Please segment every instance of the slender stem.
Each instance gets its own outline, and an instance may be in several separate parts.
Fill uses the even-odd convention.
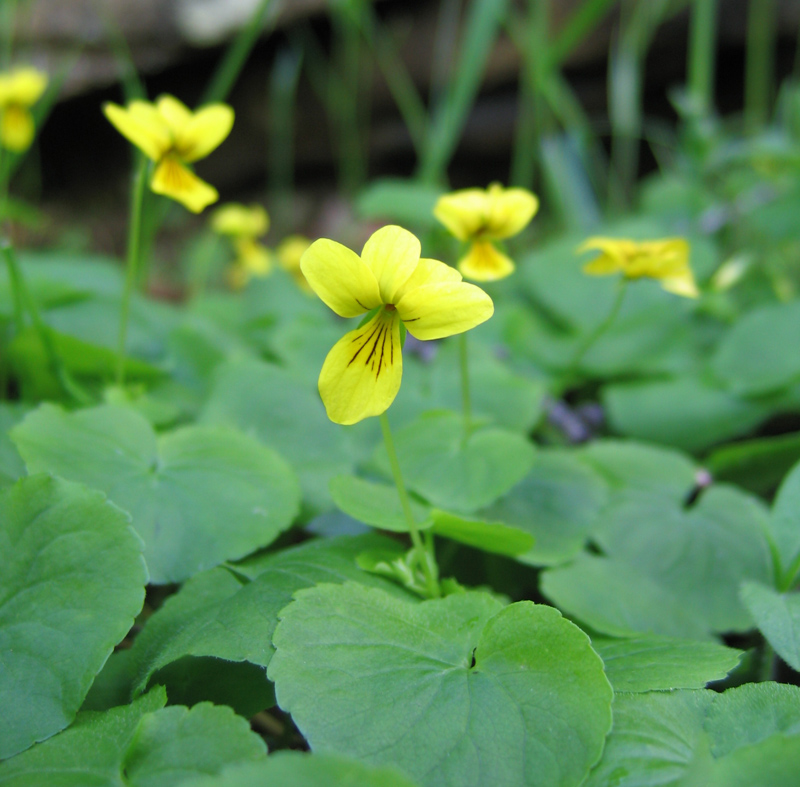
[[[702,115],[709,114],[713,101],[713,91],[715,72],[717,0],[694,0],[691,15],[688,70],[688,78],[690,93],[693,99],[697,104]]]
[[[464,440],[467,441],[472,429],[472,414],[469,375],[467,334],[465,332],[460,335],[460,364],[464,429]]]
[[[125,351],[131,299],[136,284],[140,253],[141,239],[141,228],[146,179],[149,162],[145,157],[141,155],[141,162],[134,182],[132,200],[127,252],[125,289],[121,300],[117,355],[116,382],[118,386],[124,385],[125,367]]]
[[[778,588],[780,592],[788,592],[798,580],[798,574],[800,574],[800,554],[798,554],[792,563],[783,574]]]
[[[429,594],[433,598],[440,596],[440,591],[435,572],[435,563],[432,552],[427,549],[421,537],[420,532],[414,519],[409,497],[403,481],[399,463],[396,453],[387,416],[385,412],[380,415],[381,427],[392,474],[396,485],[414,549],[419,555]]]
[[[619,313],[627,287],[627,279],[622,275],[617,283],[616,296],[611,308],[605,319],[596,326],[594,330],[590,332],[578,346],[572,358],[562,379],[561,390],[565,390],[571,384],[582,361],[588,351],[596,342],[610,327],[616,319]]]
[[[774,0],[751,0],[748,13],[746,59],[744,112],[745,128],[748,133],[755,133],[767,122],[771,104],[774,69],[774,47],[775,7]]]
[[[6,166],[9,159],[2,144],[0,144],[0,233],[6,220],[10,174],[10,167]]]

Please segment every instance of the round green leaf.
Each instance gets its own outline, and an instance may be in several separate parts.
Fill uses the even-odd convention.
[[[50,471],[105,491],[111,500],[132,514],[133,525],[145,542],[145,556],[153,583],[177,582],[226,560],[237,559],[271,542],[293,522],[298,510],[299,488],[292,470],[281,457],[246,435],[229,429],[187,426],[157,438],[146,418],[128,408],[105,406],[69,413],[51,405],[43,405],[14,429],[12,437],[31,472]]]
[[[277,649],[269,668],[280,706],[289,711],[315,751],[343,753],[373,764],[395,764],[422,785],[485,785],[495,787],[530,785],[578,785],[600,754],[610,723],[611,689],[586,635],[549,607],[522,602],[505,607],[484,593],[466,592],[413,605],[360,585],[347,584],[302,590],[282,613],[272,641]]]
[[[510,526],[501,522],[487,521],[475,518],[470,518],[435,509],[431,513],[433,521],[432,530],[435,534],[486,552],[510,556],[517,556],[530,550],[534,542],[533,536],[521,528]]]
[[[788,474],[781,485],[774,503],[769,525],[769,529],[773,537],[783,570],[787,572],[794,563],[800,558],[800,463],[797,463]],[[784,579],[790,582],[794,578],[788,576]]]
[[[72,721],[94,679],[114,647],[125,636],[142,606],[147,575],[141,553],[142,546],[123,512],[107,502],[100,493],[52,477],[38,476],[24,479],[0,493],[0,553],[3,557],[3,569],[0,573],[0,696],[4,713],[0,714],[0,758],[11,756],[56,733]]]
[[[741,589],[741,597],[758,627],[781,658],[795,670],[800,671],[800,593],[780,593],[771,588],[757,582],[745,582]]]
[[[493,428],[475,429],[464,441],[464,426],[461,416],[448,412],[438,412],[425,415],[395,433],[394,439],[403,477],[408,487],[439,508],[468,513],[489,505],[509,490],[528,473],[533,463],[535,452],[532,444],[520,435]],[[375,461],[388,476],[389,468],[385,448],[380,445],[373,456]]]

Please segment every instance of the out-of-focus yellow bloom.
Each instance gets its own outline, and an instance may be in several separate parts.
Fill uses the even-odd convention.
[[[342,424],[353,424],[367,417],[381,415],[391,405],[400,387],[402,372],[401,322],[416,339],[425,340],[447,337],[470,329],[490,318],[494,308],[490,297],[478,287],[463,282],[455,269],[436,260],[420,258],[420,242],[413,234],[397,226],[386,226],[376,231],[367,241],[360,256],[341,244],[325,239],[315,241],[302,256],[301,268],[312,289],[332,310],[342,317],[353,317],[375,310],[375,315],[360,327],[348,333],[334,345],[323,365],[319,379],[319,390],[330,420]]]
[[[237,203],[231,203],[220,207],[213,214],[211,220],[212,230],[221,235],[229,237],[236,253],[236,257],[227,275],[229,285],[235,289],[242,289],[253,276],[262,277],[268,276],[272,269],[272,253],[256,239],[268,231],[270,223],[269,216],[263,207],[255,204],[248,207]]]
[[[33,140],[35,133],[34,121],[29,108],[39,100],[46,88],[48,80],[47,75],[31,67],[21,67],[7,73],[0,74],[0,145],[14,152],[20,153],[26,150]]]
[[[458,268],[465,277],[478,281],[490,281],[504,278],[512,273],[515,268],[513,261],[495,247],[494,241],[504,240],[517,234],[529,223],[537,211],[539,203],[535,195],[522,188],[504,188],[498,183],[493,183],[486,190],[475,188],[456,191],[439,198],[434,209],[434,215],[457,239],[471,243],[469,251],[458,263]]]
[[[601,237],[591,237],[576,250],[579,254],[593,249],[602,253],[583,267],[584,272],[593,275],[603,275],[622,273],[627,279],[646,278],[658,279],[664,290],[686,297],[696,298],[699,294],[689,262],[689,244],[684,238],[671,238],[640,242],[628,239]]]
[[[138,100],[132,101],[126,108],[107,102],[103,107],[104,114],[116,129],[157,165],[149,186],[156,193],[167,196],[179,202],[192,212],[198,213],[219,198],[216,189],[196,176],[186,165],[207,156],[229,135],[234,119],[233,109],[224,104],[214,104],[204,107],[193,113],[182,103],[172,96],[163,95],[155,104]]]
[[[296,234],[285,237],[276,249],[276,256],[281,267],[290,274],[300,288],[307,292],[313,292],[300,267],[302,256],[311,244],[310,240],[304,236]]]

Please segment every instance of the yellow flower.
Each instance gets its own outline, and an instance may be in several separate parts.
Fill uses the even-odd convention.
[[[478,281],[490,281],[504,278],[512,273],[515,268],[513,261],[497,249],[493,242],[515,236],[528,224],[538,210],[538,199],[533,193],[521,188],[504,189],[499,183],[493,183],[485,190],[476,188],[457,191],[441,196],[434,209],[434,216],[459,240],[471,242],[469,252],[458,262],[458,268],[465,277]]]
[[[229,237],[236,252],[236,258],[228,275],[228,282],[235,289],[240,289],[246,285],[253,276],[264,277],[272,271],[272,256],[269,250],[255,239],[268,232],[270,222],[268,214],[262,206],[254,204],[249,207],[236,203],[231,203],[220,207],[212,214],[211,227],[216,233]]]
[[[420,258],[420,242],[413,234],[397,226],[386,226],[376,231],[367,241],[360,256],[341,244],[325,239],[315,241],[302,256],[301,268],[312,289],[332,310],[342,317],[353,317],[374,310],[375,314],[363,325],[347,334],[335,344],[324,362],[319,379],[319,390],[330,420],[342,424],[353,424],[367,417],[383,414],[392,403],[399,389],[402,375],[401,322],[416,339],[425,340],[441,338],[468,330],[487,320],[493,314],[493,304],[488,295],[476,286],[464,283],[456,270],[436,260]]]
[[[29,108],[38,101],[46,88],[48,79],[47,75],[31,67],[25,67],[0,75],[0,144],[10,150],[19,153],[27,149],[33,140],[35,132],[34,121]]]
[[[689,263],[689,244],[684,238],[672,238],[639,242],[629,239],[601,237],[591,237],[577,249],[578,253],[593,250],[601,251],[600,255],[585,265],[583,271],[592,275],[605,275],[620,272],[627,278],[633,279],[645,277],[659,280],[663,289],[681,296],[695,298],[699,293]]]
[[[304,236],[295,234],[286,237],[278,246],[276,250],[276,256],[281,267],[291,275],[299,287],[308,293],[312,291],[300,267],[302,256],[311,244],[310,240]]]
[[[157,164],[150,185],[153,191],[178,201],[191,211],[197,213],[218,199],[218,193],[214,188],[199,178],[185,165],[205,157],[227,137],[231,129],[234,117],[233,110],[225,104],[209,105],[193,113],[182,103],[172,96],[164,95],[155,104],[138,100],[132,101],[126,108],[107,102],[103,107],[104,114],[119,132]]]

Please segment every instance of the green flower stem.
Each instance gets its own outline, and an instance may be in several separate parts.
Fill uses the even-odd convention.
[[[381,427],[393,477],[396,485],[414,549],[419,557],[430,597],[435,599],[441,595],[436,573],[436,565],[432,547],[432,539],[428,540],[427,548],[423,541],[418,528],[414,519],[408,494],[403,481],[399,463],[395,449],[387,416],[385,412],[380,415]]]
[[[716,43],[717,0],[694,0],[691,14],[689,58],[687,71],[691,96],[698,104],[703,115],[707,115],[713,103],[713,95]]]
[[[131,298],[136,285],[139,263],[141,244],[143,206],[149,161],[142,155],[137,175],[134,181],[127,251],[125,287],[120,308],[120,319],[118,339],[116,379],[116,384],[120,386],[124,385],[126,340],[129,319]]]
[[[59,354],[50,331],[42,318],[37,305],[27,288],[15,254],[10,244],[4,240],[0,240],[0,249],[7,264],[14,301],[16,330],[24,329],[22,308],[26,308],[31,317],[33,324],[43,348],[51,370],[67,395],[82,404],[92,404],[92,398],[76,383],[67,370]]]
[[[6,219],[10,173],[10,166],[7,174],[7,162],[10,163],[9,158],[6,154],[5,148],[0,143],[0,230],[1,232]]]
[[[615,321],[619,313],[627,287],[627,279],[622,275],[617,283],[616,296],[611,308],[605,319],[596,326],[594,330],[585,337],[576,350],[569,364],[559,387],[559,393],[563,393],[572,383],[582,361],[589,350],[596,342],[611,326]]]
[[[745,78],[745,97],[744,116],[745,130],[749,133],[755,133],[765,125],[769,117],[773,87],[775,47],[775,16],[776,10],[774,0],[750,0],[747,22],[747,36]]]
[[[468,439],[472,429],[472,418],[471,397],[469,380],[468,349],[467,334],[463,332],[460,336],[460,363],[464,428],[464,442]]]

